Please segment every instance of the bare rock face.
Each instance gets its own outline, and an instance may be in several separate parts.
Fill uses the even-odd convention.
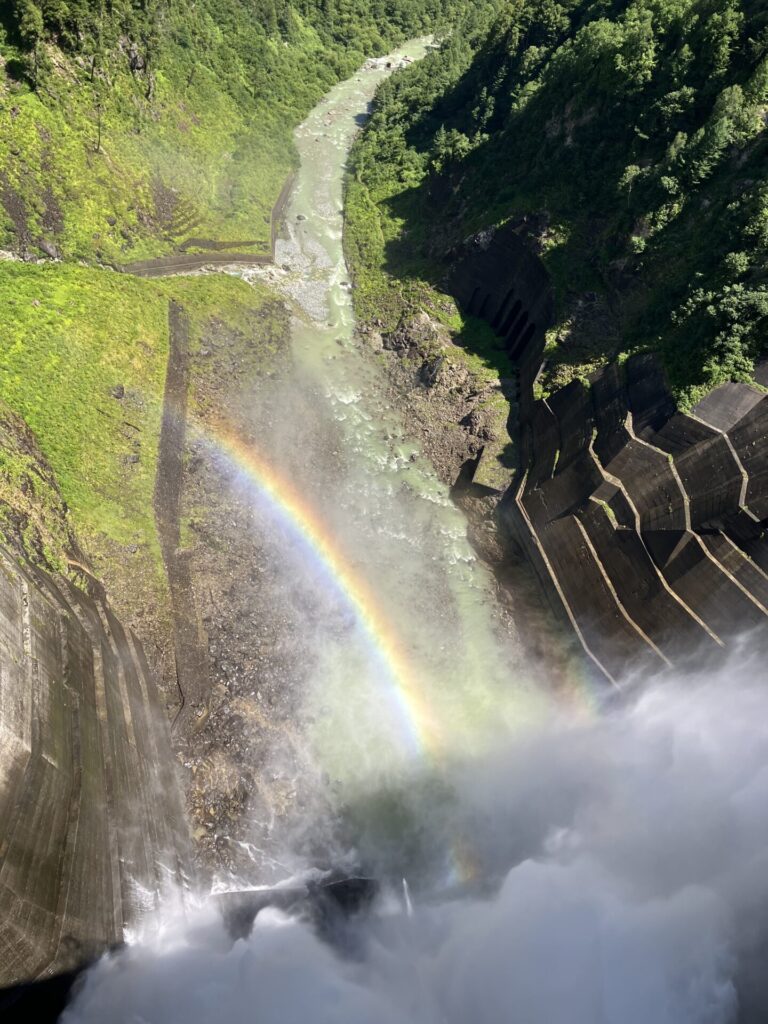
[[[425,359],[420,368],[419,373],[419,378],[422,384],[426,387],[431,388],[436,386],[440,380],[442,372],[445,366],[445,356],[438,355],[433,357]]]
[[[468,433],[482,441],[492,440],[494,435],[491,427],[488,421],[488,417],[475,407],[459,422],[461,426],[465,427]]]
[[[48,257],[55,260],[60,258],[60,253],[57,246],[54,243],[47,239],[41,239],[37,244],[39,249]]]
[[[387,361],[388,372],[407,422],[409,433],[420,440],[422,449],[443,481],[451,487],[457,483],[468,460],[476,460],[486,446],[498,443],[504,431],[499,419],[497,405],[495,418],[485,406],[500,391],[499,384],[491,384],[468,367],[446,327],[423,310],[403,318],[394,331],[383,334],[377,329],[380,325],[365,326],[360,330],[366,347],[376,353],[383,351],[397,357]],[[445,430],[447,424],[457,424],[459,429]],[[505,471],[505,487],[510,473]]]
[[[147,65],[146,60],[135,42],[131,42],[128,52],[129,64],[131,71],[135,73],[139,73],[145,70]]]
[[[434,322],[426,312],[421,311],[411,317],[403,318],[394,331],[383,336],[383,345],[386,350],[402,353],[412,351],[427,354],[446,339],[446,332],[439,325]]]

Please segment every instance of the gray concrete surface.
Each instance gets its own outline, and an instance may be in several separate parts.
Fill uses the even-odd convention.
[[[0,550],[0,987],[70,968],[123,939],[124,929],[171,887],[184,884],[188,840],[167,728],[153,682],[138,642],[123,629],[102,598],[90,596]]]

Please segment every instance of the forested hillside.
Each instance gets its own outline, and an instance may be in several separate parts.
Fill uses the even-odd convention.
[[[451,7],[434,0],[296,0],[200,0],[182,4],[159,0],[108,3],[102,0],[13,0],[0,10],[0,246],[33,253],[119,262],[162,254],[192,240],[249,243],[255,252],[269,247],[269,212],[294,161],[291,130],[335,80],[348,74],[367,56],[440,21],[441,12]]]
[[[36,440],[60,492],[41,478],[23,443],[0,443],[0,543],[20,539],[28,555],[59,571],[77,570],[58,511],[77,535],[92,568],[113,589],[131,589],[126,605],[162,617],[166,584],[152,507],[168,346],[168,301],[180,302],[191,319],[193,356],[206,333],[223,334],[240,365],[244,383],[285,339],[285,316],[272,294],[226,275],[147,282],[103,268],[177,251],[233,247],[254,254],[270,251],[270,212],[296,159],[291,131],[326,91],[367,57],[423,30],[438,29],[454,5],[433,0],[11,0],[0,5],[0,359],[0,420],[26,424]]]
[[[382,88],[374,118],[356,147],[348,190],[350,218],[347,246],[354,265],[363,316],[382,308],[391,321],[416,302],[445,317],[438,290],[452,246],[473,232],[512,220],[544,259],[557,287],[557,322],[549,337],[544,388],[550,390],[615,355],[640,349],[660,349],[678,396],[687,403],[722,380],[748,380],[768,347],[768,175],[768,8],[758,0],[513,0],[482,24],[459,33],[420,65]]]

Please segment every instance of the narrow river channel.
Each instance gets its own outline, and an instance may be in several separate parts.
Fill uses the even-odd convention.
[[[426,44],[413,42],[382,61],[374,62],[330,91],[295,133],[301,163],[276,254],[277,269],[266,274],[293,305],[292,338],[294,370],[287,387],[256,400],[274,410],[261,441],[265,459],[296,492],[301,507],[271,516],[276,539],[273,557],[284,560],[286,573],[321,596],[325,612],[308,624],[303,640],[315,661],[304,708],[310,759],[344,805],[364,806],[371,795],[394,787],[409,792],[419,779],[439,780],[444,767],[484,750],[536,707],[535,690],[526,678],[518,644],[496,612],[494,587],[487,571],[476,559],[466,539],[466,521],[404,430],[375,357],[356,336],[352,292],[343,253],[343,182],[348,152],[378,85],[404,57],[419,58]]]

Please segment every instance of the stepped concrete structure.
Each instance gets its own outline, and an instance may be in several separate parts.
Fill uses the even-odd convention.
[[[573,626],[589,656],[607,680],[618,685],[636,672],[657,671],[715,654],[746,634],[751,642],[766,645],[768,634],[768,396],[754,386],[730,383],[717,388],[687,415],[677,409],[657,358],[648,353],[603,368],[585,385],[577,380],[545,400],[534,400],[532,386],[540,369],[545,331],[552,320],[552,291],[543,265],[511,228],[506,228],[469,246],[453,272],[454,293],[467,312],[485,318],[504,343],[519,372],[518,471],[500,504],[501,521],[527,553],[557,611]]]
[[[140,645],[121,625],[102,596],[89,596],[64,580],[41,571],[6,550],[0,549],[0,987],[73,968],[122,940],[125,928],[169,889],[184,885],[188,838],[164,714]]]
[[[532,387],[541,366],[546,331],[554,316],[554,303],[550,279],[543,265],[526,243],[510,225],[492,233],[481,234],[467,244],[457,263],[450,280],[450,288],[464,311],[487,321],[504,344],[517,370],[520,402],[528,408],[532,394]]]

